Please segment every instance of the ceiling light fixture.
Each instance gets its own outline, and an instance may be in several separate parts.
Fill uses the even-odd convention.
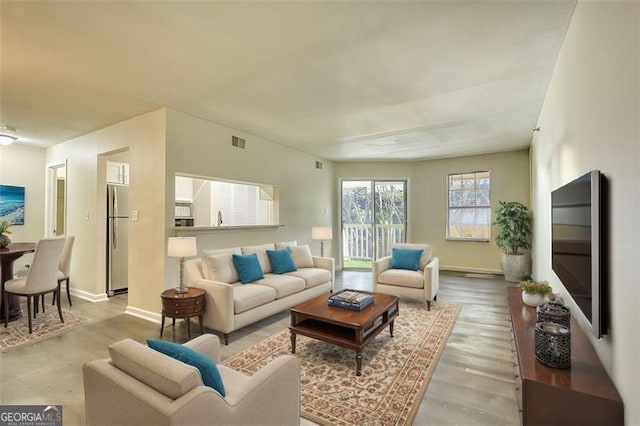
[[[13,142],[19,138],[15,134],[16,129],[8,127],[4,124],[0,123],[0,145],[7,146],[13,143]]]

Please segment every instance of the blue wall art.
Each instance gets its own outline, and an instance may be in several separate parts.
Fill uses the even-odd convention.
[[[8,220],[13,225],[24,225],[25,199],[25,187],[21,186],[0,185],[0,220]]]

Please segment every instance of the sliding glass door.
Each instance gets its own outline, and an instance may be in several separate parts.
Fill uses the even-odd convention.
[[[347,269],[354,268],[371,268],[373,261],[389,254],[391,244],[406,241],[406,181],[394,180],[343,180],[341,184],[342,204],[342,229],[343,267]]]

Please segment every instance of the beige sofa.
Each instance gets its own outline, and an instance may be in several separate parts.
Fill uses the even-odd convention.
[[[198,369],[183,363],[130,339],[125,339],[109,347],[111,358],[89,362],[83,366],[86,418],[86,425],[196,425],[201,424],[232,425],[295,425],[299,424],[300,408],[300,373],[298,360],[292,354],[279,357],[251,376],[246,376],[222,365],[217,366],[225,388],[226,397],[204,385]],[[219,359],[219,339],[216,335],[205,334],[184,344],[190,348],[207,356],[217,363]]]
[[[391,269],[391,256],[384,257],[379,259],[374,263],[373,272],[373,291],[410,298],[424,300],[429,311],[432,301],[436,300],[439,290],[439,258],[432,256],[433,250],[432,245],[426,244],[397,243],[399,244],[393,244],[391,248],[411,249],[418,249],[423,251],[420,257],[419,265],[417,271],[402,269]]]
[[[206,290],[204,322],[205,327],[223,333],[226,345],[230,334],[234,331],[324,293],[328,293],[332,289],[335,277],[334,258],[313,257],[307,244],[299,247],[295,241],[281,243],[203,251],[200,259],[193,259],[185,261],[185,274],[188,285]],[[256,253],[265,278],[246,284],[241,284],[231,258],[233,254],[249,254]],[[266,251],[282,249],[289,246],[297,271],[280,274],[273,273]]]

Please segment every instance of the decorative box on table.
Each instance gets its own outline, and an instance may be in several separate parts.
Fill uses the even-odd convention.
[[[360,311],[372,304],[374,299],[372,293],[359,290],[350,290],[343,290],[332,295],[328,299],[328,305],[359,311]]]

